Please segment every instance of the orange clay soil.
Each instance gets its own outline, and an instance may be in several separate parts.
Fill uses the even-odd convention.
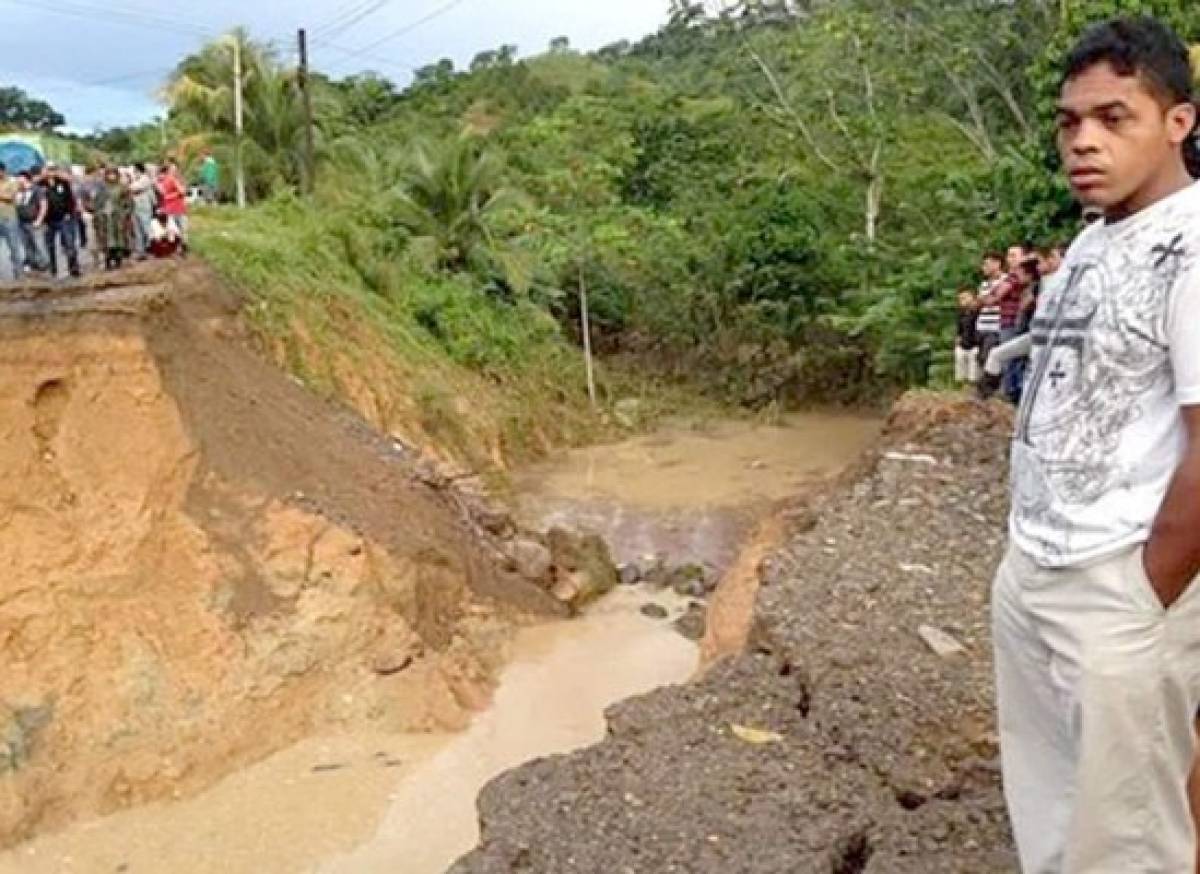
[[[34,291],[0,301],[0,728],[0,847],[74,819],[198,790],[222,775],[313,733],[350,724],[396,730],[458,728],[485,702],[507,643],[514,608],[538,609],[540,593],[498,571],[495,556],[457,497],[417,476],[417,454],[378,434],[351,412],[321,400],[248,350],[233,304],[197,266],[180,271],[132,271],[125,283],[101,283],[68,292]]]

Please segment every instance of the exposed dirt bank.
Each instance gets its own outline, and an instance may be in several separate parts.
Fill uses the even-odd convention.
[[[677,596],[624,587],[577,619],[545,623],[518,630],[491,706],[463,733],[434,735],[386,734],[355,729],[349,734],[307,740],[227,777],[193,798],[141,807],[44,836],[0,854],[0,874],[214,874],[440,874],[479,839],[474,802],[480,788],[494,776],[533,757],[581,748],[604,737],[603,711],[611,702],[689,677],[696,664],[696,648],[665,625],[642,616],[637,609],[648,596],[675,612],[683,609]]]
[[[876,452],[852,479],[791,517],[791,530],[765,563],[749,651],[719,663],[695,685],[663,690],[610,709],[608,739],[590,750],[529,765],[495,780],[481,795],[482,846],[451,869],[456,874],[599,872],[810,872],[904,874],[1007,872],[1015,869],[997,775],[986,602],[1004,533],[1008,414],[1000,408],[919,396],[900,403]],[[958,640],[963,652],[945,657],[934,654],[919,632],[936,628]]]
[[[458,497],[435,485],[415,452],[382,437],[346,410],[319,400],[247,349],[232,305],[197,267],[180,272],[144,271],[128,273],[123,285],[31,294],[0,304],[0,560],[0,653],[0,846],[74,818],[197,790],[216,777],[322,728],[353,722],[393,730],[461,727],[487,697],[509,633],[505,604],[532,611],[557,608],[546,592],[501,569],[497,551]]]

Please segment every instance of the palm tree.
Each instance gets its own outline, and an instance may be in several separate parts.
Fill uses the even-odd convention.
[[[515,244],[515,230],[505,227],[502,220],[507,212],[524,203],[523,195],[505,185],[503,161],[498,152],[484,146],[475,138],[462,136],[445,143],[433,154],[427,146],[416,146],[409,170],[393,192],[390,202],[392,220],[408,232],[415,242],[428,248],[439,267],[456,272],[471,269],[499,274],[513,289],[522,292],[528,290],[531,272],[528,259]]]
[[[245,31],[239,29],[222,39],[208,44],[198,54],[188,57],[177,68],[163,92],[175,127],[193,136],[183,147],[199,141],[211,146],[227,167],[235,165],[237,152],[234,112],[234,55],[231,42],[236,41],[242,62],[244,119],[241,155],[251,196],[260,197],[282,187],[298,187],[304,180],[303,141],[305,120],[296,71],[283,68],[271,48],[251,41]]]

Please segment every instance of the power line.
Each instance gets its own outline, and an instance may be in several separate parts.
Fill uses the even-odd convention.
[[[341,55],[347,60],[358,59],[375,63],[398,70],[402,70],[407,73],[415,73],[418,68],[401,58],[396,60],[376,55],[363,53],[362,51],[328,43],[322,43],[321,47],[335,52]]]
[[[32,3],[28,0],[0,0],[2,2],[24,8],[34,7],[40,12],[86,19],[94,23],[107,21],[114,23],[131,25],[154,30],[174,32],[191,36],[213,37],[213,32],[182,20],[144,14],[118,8],[102,7],[73,2],[56,2],[52,5],[44,5]]]
[[[356,50],[353,56],[365,56],[370,52],[382,45],[409,33],[462,5],[467,0],[450,0],[426,15],[387,34],[371,43]]]
[[[316,38],[321,41],[333,39],[349,30],[391,2],[393,0],[367,0],[338,23],[334,22],[331,26],[324,28]]]
[[[346,19],[369,4],[373,0],[357,0],[357,2],[352,2],[344,5],[333,14],[328,20],[315,26],[312,30],[313,34],[321,33],[329,30],[337,26]]]
[[[154,70],[149,70],[117,75],[96,80],[78,81],[65,81],[45,83],[40,83],[28,89],[32,93],[61,93],[83,89],[101,88],[124,82],[160,76],[165,78],[174,68],[159,68]]]
[[[351,29],[367,18],[375,13],[393,0],[374,0],[374,2],[358,14],[345,22],[339,27],[330,32],[327,32],[322,35],[322,39],[326,40],[335,38]]]
[[[103,87],[124,82],[159,76],[165,77],[175,70],[171,67],[120,75],[108,78],[86,82],[78,83],[80,87],[85,87],[89,88],[98,87]]]

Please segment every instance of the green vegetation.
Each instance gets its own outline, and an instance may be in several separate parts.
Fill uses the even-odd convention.
[[[463,277],[433,273],[405,256],[381,257],[386,246],[344,212],[317,210],[285,192],[245,212],[227,209],[205,211],[199,218],[196,245],[207,261],[248,298],[245,313],[268,353],[315,390],[351,401],[379,425],[483,469],[501,466],[508,460],[540,452],[553,445],[579,442],[595,436],[600,427],[585,405],[582,362],[574,349],[562,341],[558,326],[544,310],[525,300],[508,303],[484,297]]]
[[[318,162],[315,194],[303,202],[290,194],[304,183],[296,73],[243,34],[237,34],[248,75],[244,159],[255,207],[242,217],[220,212],[204,225],[198,243],[221,271],[258,295],[263,325],[285,332],[295,308],[351,299],[403,359],[439,357],[489,383],[577,405],[583,391],[578,352],[580,290],[589,294],[594,344],[613,374],[633,370],[686,381],[727,402],[763,407],[812,402],[877,403],[895,390],[943,379],[952,330],[953,290],[972,280],[980,251],[1019,240],[1069,241],[1079,220],[1056,171],[1048,121],[1061,54],[1085,24],[1120,12],[1164,15],[1190,39],[1200,38],[1200,6],[1188,0],[852,0],[834,3],[754,0],[727,3],[719,14],[698,3],[677,0],[663,29],[635,44],[622,42],[585,55],[558,39],[545,54],[520,60],[513,45],[480,53],[465,72],[446,59],[422,69],[403,92],[375,73],[335,81],[314,77]],[[193,159],[200,143],[215,145],[231,190],[233,150],[230,46],[219,42],[181,64],[166,91],[172,102],[167,128],[185,161]],[[561,418],[515,402],[504,416],[554,420]],[[619,398],[610,381],[600,386],[605,402]]]

